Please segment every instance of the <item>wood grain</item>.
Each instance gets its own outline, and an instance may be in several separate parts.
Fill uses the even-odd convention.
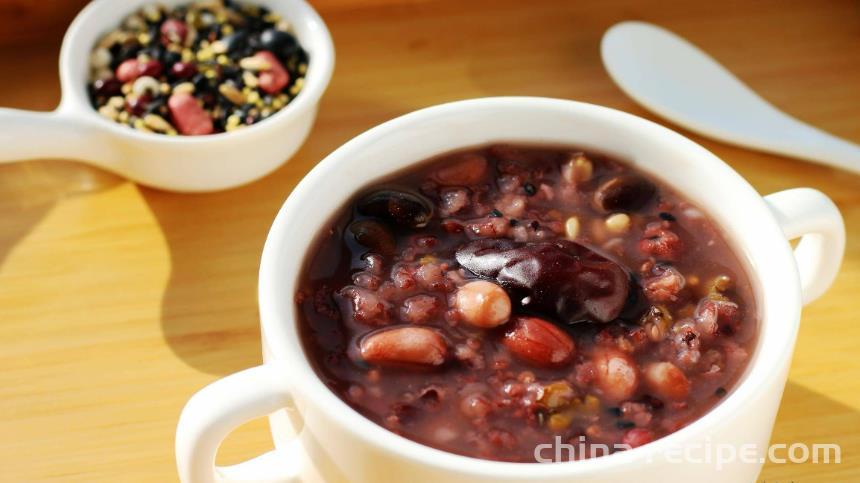
[[[259,255],[271,220],[291,189],[315,163],[346,140],[380,122],[415,109],[450,100],[489,95],[540,95],[574,99],[605,105],[653,119],[615,87],[601,66],[597,49],[602,32],[618,20],[643,19],[666,26],[705,48],[779,108],[835,134],[860,143],[860,10],[853,1],[643,2],[630,0],[590,2],[319,0],[319,7],[334,36],[339,60],[313,135],[295,158],[268,178],[238,190],[194,196],[153,191],[96,170],[64,161],[43,161],[0,166],[0,442],[0,481],[174,481],[173,436],[178,413],[189,396],[208,382],[260,362],[255,292]],[[764,482],[860,481],[860,360],[857,356],[860,274],[860,178],[838,171],[727,146],[690,135],[736,168],[763,194],[795,186],[813,186],[833,197],[845,216],[849,239],[844,267],[830,293],[806,309],[791,374],[773,437],[774,442],[837,443],[842,446],[842,464],[767,464],[760,477]],[[57,43],[0,48],[0,105],[48,110],[59,100],[56,64]],[[238,462],[271,446],[262,419],[243,428],[228,439],[219,456],[221,463]],[[5,16],[2,28],[14,28],[15,19]]]

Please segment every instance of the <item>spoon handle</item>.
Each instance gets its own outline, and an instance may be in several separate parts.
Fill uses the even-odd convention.
[[[850,142],[807,124],[779,111],[780,120],[767,127],[772,131],[772,136],[763,136],[753,141],[745,143],[735,142],[731,139],[724,139],[724,141],[794,158],[834,167],[860,174],[860,145]],[[775,115],[774,120],[778,119]]]
[[[618,24],[609,29],[602,39],[601,52],[604,63],[610,75],[624,92],[646,108],[698,134],[732,144],[818,163],[860,173],[860,146],[822,131],[784,113],[764,99],[704,51],[668,30],[647,23],[630,21]]]

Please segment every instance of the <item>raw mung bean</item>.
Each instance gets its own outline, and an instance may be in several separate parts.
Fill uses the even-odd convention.
[[[125,18],[117,28],[101,37],[91,51],[89,59],[89,92],[92,105],[102,116],[135,129],[169,135],[218,133],[236,129],[258,122],[287,106],[303,87],[309,58],[294,35],[288,22],[264,7],[235,1],[199,0],[169,8],[153,2]],[[203,110],[208,116],[194,118],[205,125],[192,126],[185,122],[190,110]],[[175,96],[196,99],[196,104],[187,101],[167,102]],[[280,80],[273,85],[271,72],[277,72]],[[125,63],[121,81],[118,77],[118,67]]]

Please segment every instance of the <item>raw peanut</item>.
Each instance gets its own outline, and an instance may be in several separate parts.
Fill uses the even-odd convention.
[[[132,81],[141,75],[140,74],[139,63],[137,59],[129,59],[122,62],[116,69],[116,78],[120,81],[124,83]]]
[[[269,94],[276,94],[289,84],[290,79],[289,74],[283,66],[271,52],[265,51],[259,51],[254,57],[262,60],[269,64],[269,68],[261,72],[258,77],[259,85],[260,89]]]
[[[438,366],[444,363],[447,357],[448,348],[444,338],[437,332],[431,329],[419,327],[396,327],[398,328],[385,329],[372,333],[360,342],[360,353],[362,358],[369,363],[384,365],[411,364],[429,366]]]
[[[539,367],[559,367],[569,362],[573,357],[575,350],[575,343],[568,334],[553,324],[540,318],[520,316],[514,319],[514,326],[504,336],[503,343],[510,352],[521,360]]]
[[[687,398],[690,388],[690,383],[683,371],[673,364],[669,362],[657,362],[648,364],[643,371],[644,381],[647,387],[659,397],[675,401],[682,401]]]
[[[464,321],[473,326],[484,328],[492,328],[507,322],[511,313],[511,302],[506,292],[497,284],[487,281],[480,280],[468,283],[459,288],[455,295],[454,305]]]
[[[174,124],[179,132],[185,135],[203,135],[212,133],[214,129],[211,117],[198,103],[196,99],[190,94],[186,93],[175,93],[168,99],[168,107]]]
[[[595,386],[599,389],[606,400],[610,402],[617,403],[629,399],[634,395],[639,383],[639,376],[634,363],[629,356],[619,351],[611,349],[600,349],[593,354],[592,359],[595,369]]]
[[[485,157],[481,155],[472,153],[468,153],[461,156],[449,166],[439,169],[433,176],[434,181],[444,186],[468,186],[476,184],[483,180],[487,171],[487,161]]]

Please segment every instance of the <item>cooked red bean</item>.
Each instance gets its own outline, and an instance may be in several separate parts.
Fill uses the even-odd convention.
[[[656,221],[648,224],[639,243],[639,247],[642,253],[656,258],[660,260],[675,261],[681,257],[684,245],[678,234],[670,229],[670,223],[667,221]]]
[[[667,187],[624,164],[574,148],[495,145],[446,154],[369,187],[328,223],[300,278],[297,299],[303,344],[323,380],[347,403],[369,419],[412,440],[450,452],[501,461],[534,462],[534,447],[554,443],[556,436],[592,444],[642,446],[691,423],[728,395],[749,359],[755,341],[756,311],[748,276],[717,228],[704,214]],[[564,458],[582,459],[594,455],[575,453]]]
[[[660,265],[656,265],[652,271],[652,275],[646,278],[642,281],[644,293],[648,300],[654,303],[668,303],[677,302],[680,296],[680,292],[685,288],[685,278],[675,267]]]

